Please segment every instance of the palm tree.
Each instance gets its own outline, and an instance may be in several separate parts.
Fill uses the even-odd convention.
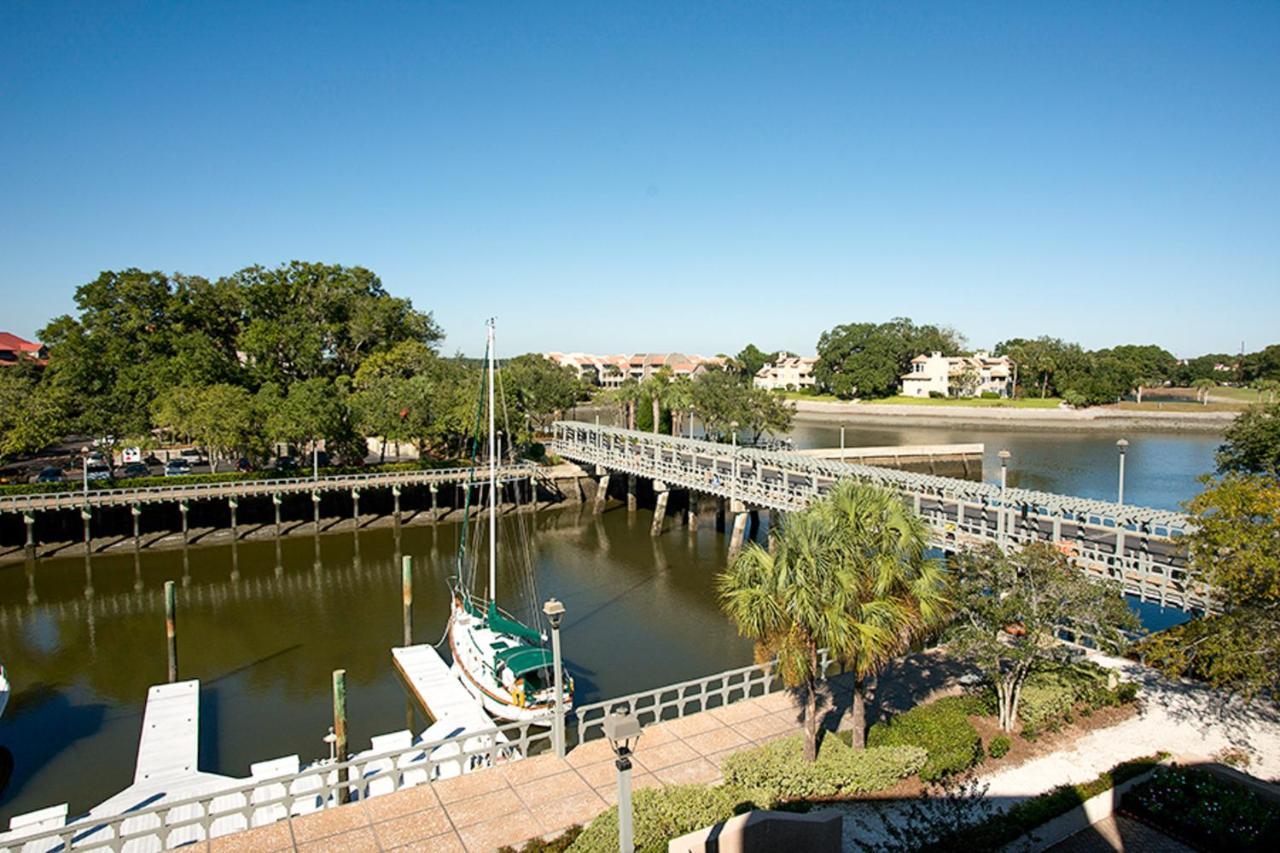
[[[1206,406],[1209,401],[1210,392],[1217,387],[1217,383],[1212,379],[1206,377],[1197,379],[1192,383],[1192,387],[1196,390],[1197,395],[1197,399],[1203,402]]]
[[[622,381],[616,389],[609,393],[609,399],[619,406],[620,413],[627,429],[635,429],[636,407],[639,400],[643,395],[640,384],[631,376]]]
[[[641,389],[648,397],[652,406],[652,432],[656,434],[660,429],[660,420],[661,410],[669,395],[672,372],[669,366],[664,365],[641,383]]]
[[[672,414],[671,432],[672,436],[677,436],[683,431],[685,414],[691,407],[693,402],[693,381],[688,375],[680,375],[673,378],[667,391],[666,403]]]
[[[776,537],[774,554],[750,542],[716,580],[723,607],[736,624],[741,635],[755,640],[757,660],[777,659],[778,672],[787,688],[802,688],[804,696],[805,758],[816,761],[818,725],[817,707],[820,648],[827,647],[843,658],[852,652],[855,642],[855,627],[849,615],[849,592],[855,587],[845,576],[829,543],[829,523],[812,508],[789,516]]]
[[[830,545],[837,553],[843,580],[853,586],[848,595],[849,611],[855,638],[842,662],[855,673],[852,707],[853,745],[861,748],[866,742],[866,679],[878,675],[892,659],[908,651],[913,642],[944,626],[950,612],[950,579],[941,561],[927,557],[928,534],[925,523],[897,494],[877,486],[847,480],[838,484],[816,508],[831,532]]]

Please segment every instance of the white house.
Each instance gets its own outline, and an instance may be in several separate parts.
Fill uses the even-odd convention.
[[[910,362],[910,371],[902,376],[902,395],[923,398],[933,396],[956,397],[972,397],[987,393],[994,393],[1002,397],[1008,397],[1012,389],[1013,362],[1006,356],[991,356],[987,351],[980,351],[971,356],[944,357],[940,352],[917,356]]]
[[[816,381],[813,374],[813,369],[818,359],[814,357],[802,357],[788,356],[779,359],[774,363],[766,363],[755,375],[753,381],[755,387],[767,389],[798,390],[814,386]]]

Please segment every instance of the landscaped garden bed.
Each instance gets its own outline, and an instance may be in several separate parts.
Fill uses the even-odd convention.
[[[1122,798],[1122,811],[1200,849],[1209,850],[1257,851],[1280,849],[1280,804],[1270,801],[1244,785],[1228,781],[1209,772],[1190,767],[1159,768],[1151,779],[1133,788]]]

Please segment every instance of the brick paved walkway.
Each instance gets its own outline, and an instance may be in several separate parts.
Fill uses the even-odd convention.
[[[606,740],[595,740],[570,751],[565,759],[540,756],[430,784],[426,784],[213,840],[209,844],[212,851],[375,851],[382,850],[463,851],[488,851],[539,836],[553,836],[573,824],[586,824],[616,800],[616,774],[611,750]],[[633,789],[669,784],[718,782],[722,759],[733,752],[800,731],[796,707],[789,693],[776,693],[644,728],[634,757]]]

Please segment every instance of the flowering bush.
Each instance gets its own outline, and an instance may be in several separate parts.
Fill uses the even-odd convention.
[[[1256,793],[1240,785],[1223,780],[1205,771],[1175,766],[1158,770],[1152,779],[1132,789],[1123,799],[1123,808],[1208,848],[1243,851],[1280,849],[1280,807],[1265,800]]]

